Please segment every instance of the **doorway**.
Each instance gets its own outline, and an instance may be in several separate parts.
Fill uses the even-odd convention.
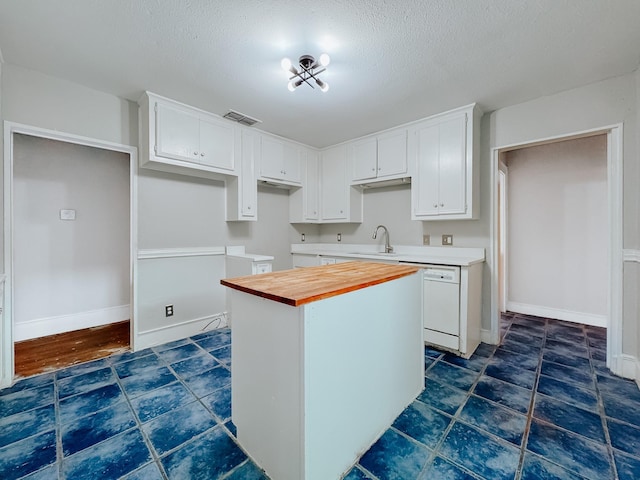
[[[501,250],[508,252],[509,237],[504,234],[510,230],[505,227],[501,218],[511,218],[503,212],[509,208],[506,204],[505,185],[501,185],[505,178],[502,173],[507,152],[520,149],[587,137],[599,136],[606,139],[606,188],[605,213],[608,221],[603,225],[599,225],[599,229],[606,232],[605,245],[606,257],[601,275],[605,286],[604,301],[599,302],[606,304],[601,321],[607,329],[607,366],[615,373],[621,375],[622,369],[622,212],[622,125],[615,126],[559,137],[538,140],[521,144],[495,148],[492,151],[491,174],[492,178],[491,239],[492,290],[491,299],[491,339],[498,344],[499,336],[500,315],[509,297],[509,271],[513,266],[507,267],[509,256],[501,257]]]
[[[131,347],[134,347],[136,326],[134,289],[137,159],[136,148],[6,122],[5,126],[4,173],[4,259],[6,276],[1,348],[2,373],[0,386],[11,385],[15,375],[14,344],[19,341],[97,327],[129,320]]]
[[[501,310],[606,328],[608,276],[607,239],[608,232],[606,134],[590,136],[519,148],[504,152],[500,166],[500,204],[500,251],[502,292]]]

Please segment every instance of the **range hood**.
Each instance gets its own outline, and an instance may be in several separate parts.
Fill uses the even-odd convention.
[[[373,181],[366,183],[355,185],[352,186],[365,189],[379,188],[391,186],[404,185],[411,185],[411,177],[400,177],[402,178],[391,179],[389,180]]]

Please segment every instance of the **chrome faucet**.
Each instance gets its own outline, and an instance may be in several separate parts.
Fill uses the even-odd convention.
[[[377,237],[377,233],[380,228],[384,229],[385,235],[385,253],[393,253],[393,248],[390,244],[390,237],[389,232],[386,226],[382,225],[378,225],[374,231],[372,239],[376,239]]]

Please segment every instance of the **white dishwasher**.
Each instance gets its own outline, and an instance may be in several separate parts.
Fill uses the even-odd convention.
[[[425,342],[457,351],[460,347],[460,268],[456,266],[446,266],[434,265],[423,268],[423,308],[424,338]]]

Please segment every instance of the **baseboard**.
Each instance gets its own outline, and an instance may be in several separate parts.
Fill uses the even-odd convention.
[[[36,319],[23,322],[15,322],[13,334],[15,342],[87,328],[105,325],[130,319],[130,305],[117,306],[65,315],[55,316]]]
[[[619,358],[619,363],[617,364],[621,366],[621,376],[625,378],[632,379],[637,383],[640,381],[640,377],[637,375],[640,371],[640,364],[638,359],[634,356],[626,354],[622,354]]]
[[[597,315],[580,312],[566,310],[513,302],[507,302],[507,310],[512,312],[519,313],[547,318],[552,318],[577,323],[593,326],[607,328],[607,317],[604,315]]]
[[[481,342],[483,343],[492,344],[494,343],[492,339],[492,334],[491,330],[481,329]]]
[[[210,316],[202,317],[163,327],[142,332],[138,332],[135,348],[139,350],[196,335],[207,331],[225,327],[227,326],[227,312],[222,312]]]

